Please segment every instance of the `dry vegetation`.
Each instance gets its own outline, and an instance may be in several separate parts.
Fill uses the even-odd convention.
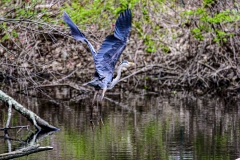
[[[201,1],[190,1],[185,0],[184,4],[172,2],[157,3],[157,1],[139,2],[132,9],[134,14],[133,25],[129,42],[120,60],[126,59],[130,61],[134,61],[137,65],[135,69],[124,74],[125,76],[129,75],[128,82],[136,88],[140,88],[155,92],[160,92],[160,88],[175,90],[183,89],[187,89],[201,95],[207,93],[216,94],[228,97],[234,96],[238,98],[240,89],[240,47],[239,30],[240,24],[239,19],[239,0],[233,1],[224,1],[211,3],[203,7],[204,3]],[[0,14],[0,58],[1,66],[0,79],[3,85],[8,85],[19,90],[27,90],[30,88],[40,88],[41,86],[52,85],[68,84],[77,88],[81,88],[81,84],[90,79],[94,70],[94,66],[90,52],[86,44],[80,42],[76,42],[70,35],[67,26],[63,24],[61,18],[62,12],[61,7],[65,4],[72,4],[68,1],[43,1],[34,3],[30,1],[23,1],[19,0],[12,4],[12,8],[4,6]],[[106,36],[112,28],[111,24],[106,27],[101,27],[101,24],[87,24],[79,26],[97,50]],[[227,10],[228,8],[231,12],[223,16],[238,17],[231,21],[225,21],[220,18],[219,22],[212,22],[209,17],[216,18],[217,14]],[[27,11],[21,16],[20,10],[29,11],[29,15],[26,16]],[[208,15],[208,20],[204,21],[204,10]],[[197,13],[199,8],[204,8],[203,13]],[[116,18],[110,15],[111,21]]]

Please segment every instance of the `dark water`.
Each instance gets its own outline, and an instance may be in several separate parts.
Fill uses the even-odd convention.
[[[89,103],[91,95],[80,95],[68,101],[68,91],[65,91],[66,94],[57,94],[57,98],[64,99],[64,105],[56,105],[43,98],[38,98],[28,97],[21,95],[15,95],[16,99],[28,108],[53,125],[59,127],[60,131],[46,135],[39,135],[34,138],[33,134],[25,129],[17,133],[17,129],[9,131],[10,141],[3,138],[4,133],[0,130],[0,153],[3,153],[21,148],[30,144],[39,144],[42,146],[52,146],[53,150],[36,153],[16,159],[34,160],[39,159],[49,160],[56,159],[61,160],[96,159],[139,159],[171,159],[175,160],[182,159],[214,159],[231,160],[240,157],[240,104],[225,104],[218,98],[211,99],[206,97],[196,98],[179,93],[167,95],[142,95],[125,92],[113,95],[109,93],[104,101],[104,107],[96,106],[91,110]],[[25,118],[14,111],[11,122],[11,126],[25,125],[29,124]],[[5,124],[7,119],[7,107],[1,104],[0,111],[0,124],[2,128]],[[103,123],[97,121],[101,115]],[[92,116],[94,127],[89,121]]]

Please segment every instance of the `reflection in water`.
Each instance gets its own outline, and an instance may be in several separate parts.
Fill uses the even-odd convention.
[[[12,153],[7,155],[6,154],[1,155],[0,159],[11,159],[20,157],[43,151],[50,150],[53,148],[48,146],[46,147],[38,147],[41,146],[37,143],[41,142],[41,140],[50,135],[54,132],[57,132],[55,131],[49,131],[51,132],[43,131],[38,131],[34,133],[32,133],[25,139],[19,139],[11,138],[8,130],[4,130],[4,136],[0,136],[0,138],[7,141],[7,151],[4,152],[8,153]]]
[[[239,104],[235,104],[226,106],[219,98],[211,99],[207,97],[201,98],[192,98],[191,96],[175,95],[143,96],[130,93],[124,93],[113,95],[109,93],[104,100],[104,105],[101,107],[96,104],[91,108],[89,105],[91,95],[83,98],[75,98],[79,101],[73,100],[64,102],[64,105],[58,106],[42,99],[32,98],[28,98],[21,96],[17,99],[50,123],[60,128],[59,131],[43,139],[40,143],[42,146],[47,145],[51,146],[55,149],[51,151],[33,154],[28,156],[28,159],[113,159],[234,159],[240,157],[239,144],[240,127]],[[16,113],[13,113],[13,118],[11,126],[18,125],[26,125],[27,121]],[[0,109],[0,124],[4,125],[6,118],[5,112],[7,108],[3,106]],[[7,142],[2,140],[2,147],[0,147],[0,153],[7,152]],[[26,135],[24,134],[15,134],[18,140]],[[105,124],[97,123],[100,116]],[[95,124],[89,127],[90,119]]]
[[[90,114],[90,124],[92,127],[93,130],[95,125],[94,123],[94,119],[92,118],[96,117],[92,114],[97,113],[96,118],[97,116],[97,125],[104,125],[102,117],[102,109],[104,106],[104,101],[101,101],[101,102],[97,100],[96,105],[95,107],[95,103],[91,103],[93,104],[89,106]]]
[[[90,113],[90,125],[92,129],[93,131],[95,126],[95,124],[94,126],[93,115],[93,108],[95,108],[91,105],[90,107],[89,105]]]

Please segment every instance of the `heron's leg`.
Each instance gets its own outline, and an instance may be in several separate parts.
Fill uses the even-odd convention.
[[[99,111],[100,115],[98,117],[98,121],[97,119],[98,124],[98,126],[100,121],[103,126],[104,124],[102,118],[102,108],[103,104],[101,100],[99,107]]]
[[[102,101],[105,95],[105,93],[107,89],[103,89],[100,101],[102,104]]]
[[[90,117],[90,123],[93,127],[94,126],[93,117],[93,113],[94,103],[97,95],[99,91],[100,90],[95,90],[93,99],[92,100],[92,105],[90,107],[91,114]]]
[[[92,108],[94,106],[94,102],[99,91],[100,90],[95,90],[94,95],[92,102]]]
[[[107,89],[103,89],[100,100],[100,116],[98,118],[98,123],[99,121],[103,124],[101,125],[104,125],[102,118],[102,111],[103,103],[103,99],[105,95],[105,93]]]

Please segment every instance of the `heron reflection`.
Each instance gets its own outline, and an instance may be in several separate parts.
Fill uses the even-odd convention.
[[[98,126],[100,126],[100,127],[104,125],[103,119],[102,118],[103,114],[102,109],[102,105],[96,106],[95,106],[90,105],[89,107],[90,125],[93,131],[95,127],[95,121],[96,121]]]

